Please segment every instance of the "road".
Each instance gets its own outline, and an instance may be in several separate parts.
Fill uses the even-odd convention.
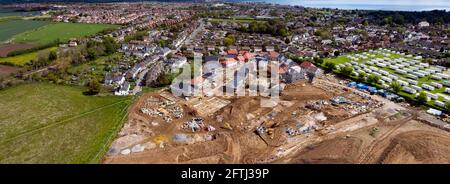
[[[131,94],[134,95],[135,95],[142,91],[142,88],[140,84],[144,79],[147,73],[151,67],[148,66],[152,65],[159,60],[160,60],[160,57],[157,57],[157,58],[147,63],[146,68],[138,74],[138,77],[136,81],[136,85],[134,89],[132,90]],[[195,29],[175,50],[172,50],[172,53],[176,53],[181,49],[182,45],[186,44],[187,43],[189,44],[194,37],[204,28],[204,25],[202,20],[199,20],[200,24],[200,26]]]
[[[139,73],[138,76],[137,80],[135,82],[136,86],[133,89],[131,93],[133,95],[135,95],[142,91],[141,83],[144,79],[147,73],[151,67],[148,66],[153,65],[153,64],[160,60],[160,57],[157,57],[147,63],[144,70]]]

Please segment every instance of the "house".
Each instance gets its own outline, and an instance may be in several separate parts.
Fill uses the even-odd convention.
[[[428,27],[431,25],[426,21],[421,21],[420,23],[419,21],[418,27],[421,28]]]
[[[305,74],[303,69],[299,66],[292,66],[291,68],[290,66],[284,76],[284,79],[286,83],[292,83],[299,80],[304,80],[305,78]]]
[[[112,84],[119,86],[123,84],[124,81],[125,83],[125,77],[123,75],[119,74],[114,74],[108,73],[107,75],[106,73],[105,80],[105,85],[114,85]]]
[[[161,49],[160,50],[158,54],[163,57],[165,57],[169,54],[171,53],[171,49],[166,47],[165,47]]]
[[[232,58],[230,58],[228,57],[221,61],[221,64],[225,66],[226,67],[233,67],[237,65],[238,63],[236,59]]]
[[[129,95],[130,85],[128,82],[124,82],[120,87],[118,90],[118,91],[115,92],[115,95],[122,96],[124,96]]]
[[[278,52],[272,51],[268,51],[269,58],[273,61],[277,60],[280,54]]]
[[[141,71],[142,71],[144,67],[143,68],[144,64],[143,63],[139,63],[135,65],[134,65],[132,69],[127,72],[127,78],[134,78],[132,79],[136,78],[137,74]]]
[[[208,45],[207,48],[208,51],[214,51],[215,50],[215,46],[213,45]]]
[[[185,64],[187,63],[187,58],[183,56],[176,56],[178,57],[174,57],[165,61],[165,63],[169,68],[173,69],[180,68]]]
[[[267,52],[275,51],[275,48],[272,46],[266,46],[265,49]]]
[[[229,49],[227,52],[228,55],[238,55],[238,53],[237,49]]]
[[[307,72],[311,72],[315,74],[316,75],[318,75],[320,72],[320,70],[314,65],[310,62],[306,61],[302,63],[301,62],[300,67],[303,69]]]
[[[71,42],[70,40],[68,45],[71,47],[76,47],[77,46],[77,42],[73,40],[71,40]]]
[[[206,56],[205,58],[205,62],[203,64],[203,70],[206,72],[210,72],[214,73],[216,71],[220,68],[222,68],[222,67],[219,62],[219,57],[217,56]]]

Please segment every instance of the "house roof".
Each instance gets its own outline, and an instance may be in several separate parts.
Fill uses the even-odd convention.
[[[230,49],[226,52],[230,55],[237,55],[238,53],[239,52],[235,49]]]
[[[305,69],[309,69],[311,67],[315,67],[311,62],[305,61],[306,62],[302,62],[300,65],[300,67],[304,68]]]
[[[241,62],[244,62],[246,60],[244,56],[240,55],[236,57],[237,60]]]
[[[191,80],[191,84],[193,85],[202,83],[202,82],[206,79],[201,76],[199,76]]]
[[[227,65],[233,64],[237,62],[237,60],[233,58],[227,58],[221,62],[222,64]]]

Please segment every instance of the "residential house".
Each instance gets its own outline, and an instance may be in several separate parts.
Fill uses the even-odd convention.
[[[126,80],[122,85],[121,84],[119,88],[115,93],[115,95],[122,96],[124,96],[129,95],[130,85]]]

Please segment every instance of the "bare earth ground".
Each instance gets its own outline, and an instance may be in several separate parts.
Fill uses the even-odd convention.
[[[11,66],[4,65],[0,65],[0,77],[5,76],[7,76],[18,71],[19,69],[19,68]]]
[[[371,96],[367,99],[355,94],[353,89],[344,88],[335,81],[323,80],[316,80],[313,85],[302,82],[288,86],[282,94],[280,103],[272,108],[259,106],[263,97],[221,98],[232,102],[211,115],[202,115],[205,124],[213,126],[216,130],[210,131],[203,129],[197,132],[181,128],[184,123],[194,117],[199,117],[195,107],[185,99],[174,97],[169,97],[171,93],[149,93],[140,97],[130,109],[129,121],[123,129],[117,140],[124,140],[134,136],[135,140],[131,139],[122,145],[121,150],[130,149],[136,145],[145,145],[145,150],[126,154],[117,153],[107,155],[104,159],[104,163],[450,163],[450,133],[415,120],[418,116],[415,110],[386,100],[376,96]],[[142,113],[140,109],[146,106],[150,97],[173,100],[178,105],[183,108],[183,117],[166,123],[161,117],[153,117]],[[342,96],[355,102],[362,102],[357,107],[368,105],[367,111],[360,111],[352,106],[325,104],[319,111],[304,107],[307,102],[322,100],[327,101],[334,96]],[[294,128],[300,124],[313,124],[319,126],[313,131],[290,137],[286,132],[287,128]],[[265,134],[258,135],[255,130],[260,125],[273,129],[273,135]],[[190,137],[188,141],[180,142],[174,139],[174,134],[184,134]],[[328,119],[319,121],[313,119],[321,112]],[[210,97],[206,97],[202,100],[208,101]],[[119,147],[118,144],[113,143],[113,147]]]
[[[35,46],[31,44],[18,44],[12,43],[10,44],[0,44],[0,57],[6,57],[8,53],[9,53],[13,51],[32,48]]]

